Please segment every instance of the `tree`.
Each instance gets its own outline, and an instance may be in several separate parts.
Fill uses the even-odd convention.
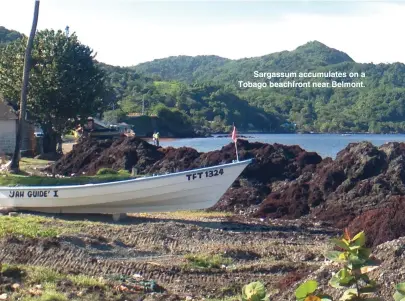
[[[102,111],[105,103],[102,99],[105,94],[104,73],[95,62],[93,52],[89,47],[80,43],[76,35],[67,36],[61,31],[45,30],[37,33],[32,54],[33,59],[31,79],[29,85],[27,108],[30,120],[40,125],[44,133],[44,153],[56,152],[57,141],[61,141],[61,135],[71,130],[79,121]],[[0,91],[9,102],[17,104],[17,87],[21,84],[21,80],[16,75],[21,73],[22,46],[25,42],[25,37],[0,49]]]
[[[17,172],[19,171],[19,167],[20,151],[22,142],[24,123],[26,115],[26,106],[28,89],[29,79],[29,75],[31,67],[31,54],[37,26],[39,11],[39,7],[40,1],[36,0],[35,3],[34,14],[32,26],[25,53],[23,73],[21,93],[20,110],[19,118],[18,123],[15,148],[10,166],[10,170]]]
[[[9,30],[2,26],[0,26],[0,44],[6,44],[13,41],[18,39],[21,38],[22,35],[18,32],[13,30]]]

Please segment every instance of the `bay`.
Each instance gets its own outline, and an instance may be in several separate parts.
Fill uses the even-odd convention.
[[[387,142],[405,142],[405,134],[333,134],[240,134],[253,138],[244,138],[252,142],[255,141],[272,144],[277,143],[287,145],[298,145],[302,148],[308,151],[314,151],[324,158],[329,157],[335,158],[337,153],[344,148],[350,143],[365,141],[369,141],[375,145],[379,146]],[[200,152],[205,152],[219,149],[233,141],[229,138],[221,138],[211,137],[209,138],[197,138],[175,139],[162,139],[160,144],[164,147],[168,146],[179,147],[185,146],[193,148]]]

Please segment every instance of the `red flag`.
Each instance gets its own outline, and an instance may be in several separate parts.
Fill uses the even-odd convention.
[[[232,139],[236,144],[237,138],[237,131],[235,126],[234,126],[232,134]]]

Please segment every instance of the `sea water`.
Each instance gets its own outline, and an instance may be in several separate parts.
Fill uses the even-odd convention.
[[[251,137],[253,138],[245,138],[251,141],[255,141],[272,144],[276,143],[288,145],[298,145],[308,151],[312,151],[316,152],[323,157],[330,157],[335,158],[337,153],[344,148],[350,143],[365,141],[368,141],[377,146],[379,146],[387,142],[405,142],[405,134],[319,134],[240,134],[242,135]],[[179,147],[185,146],[193,148],[200,152],[204,152],[221,149],[225,145],[232,142],[231,138],[221,138],[212,137],[208,138],[176,139],[165,141],[162,139],[160,145],[164,147],[168,146]]]

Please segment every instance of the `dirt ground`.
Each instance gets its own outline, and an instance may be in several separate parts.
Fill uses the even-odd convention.
[[[243,285],[253,281],[262,281],[272,295],[271,300],[282,300],[276,297],[287,287],[307,274],[319,268],[324,260],[322,255],[329,247],[329,238],[338,234],[337,230],[318,226],[305,221],[294,222],[272,221],[271,222],[231,215],[186,212],[170,214],[134,215],[119,223],[112,222],[110,216],[91,215],[85,217],[89,222],[83,222],[83,216],[77,215],[48,216],[41,225],[46,228],[63,228],[63,233],[53,238],[35,238],[3,237],[0,242],[0,262],[11,264],[38,265],[54,269],[61,273],[72,274],[83,273],[90,276],[105,277],[116,275],[127,276],[139,274],[146,280],[155,280],[168,296],[179,298],[174,300],[209,300],[239,300],[231,298],[239,294]],[[202,258],[199,263],[191,258]],[[150,300],[158,300],[156,295]]]

